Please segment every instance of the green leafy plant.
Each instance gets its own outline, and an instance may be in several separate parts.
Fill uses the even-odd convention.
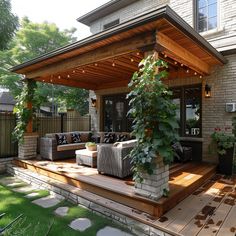
[[[16,116],[17,120],[17,124],[14,130],[13,135],[16,140],[20,143],[23,143],[24,137],[24,135],[26,131],[27,125],[32,118],[33,116],[33,110],[28,108],[27,104],[32,102],[33,107],[36,107],[33,105],[37,103],[34,99],[34,93],[36,89],[36,81],[30,80],[26,83],[24,83],[21,94],[17,97],[17,101],[16,106],[15,106],[13,111]]]
[[[96,143],[92,142],[88,142],[85,144],[87,147],[96,146]]]
[[[232,132],[235,138],[236,138],[236,117],[233,117],[232,120],[232,124],[233,128]]]
[[[176,106],[172,101],[171,97],[172,93],[162,81],[168,74],[166,70],[167,66],[167,63],[161,60],[155,60],[154,56],[148,56],[147,58],[141,61],[139,71],[134,73],[131,81],[129,84],[130,92],[127,96],[130,100],[130,108],[128,115],[134,118],[133,123],[133,130],[132,134],[137,138],[138,142],[130,154],[133,164],[134,180],[142,181],[142,173],[145,172],[151,175],[155,167],[155,158],[162,158],[163,162],[166,164],[170,163],[173,159],[174,154],[171,145],[174,142],[178,139],[178,125],[176,117]]]
[[[233,147],[234,145],[235,140],[236,142],[235,136],[231,135],[233,134],[228,134],[224,132],[216,131],[211,135],[212,141],[209,147],[210,151],[210,153],[215,146],[218,154],[222,155],[226,154],[227,149],[229,149]]]

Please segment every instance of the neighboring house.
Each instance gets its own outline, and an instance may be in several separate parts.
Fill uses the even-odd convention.
[[[127,85],[134,71],[138,69],[138,64],[140,60],[151,52],[157,51],[160,58],[167,60],[169,64],[169,77],[166,81],[167,85],[173,90],[173,98],[178,107],[177,116],[180,126],[180,134],[182,141],[187,145],[191,145],[194,149],[194,160],[202,160],[216,163],[217,157],[208,155],[208,145],[210,141],[210,136],[216,127],[226,128],[231,127],[231,119],[234,114],[225,111],[226,103],[236,103],[236,32],[236,2],[231,0],[113,0],[77,19],[78,21],[89,26],[93,35],[80,41],[54,51],[15,67],[11,70],[17,73],[25,74],[27,78],[43,82],[84,88],[91,90],[90,95],[94,102],[90,104],[90,111],[93,130],[102,131],[130,131],[132,120],[127,117],[128,104],[126,97],[128,90]],[[211,87],[211,98],[207,97],[203,94]]]
[[[5,91],[1,91],[3,92],[0,92],[0,112],[13,112],[13,109],[16,103],[16,102],[10,92]]]

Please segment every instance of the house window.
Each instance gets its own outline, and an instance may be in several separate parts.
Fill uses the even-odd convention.
[[[114,26],[119,24],[121,22],[119,21],[121,20],[117,19],[104,25],[103,26],[104,31],[105,30],[110,28]]]
[[[129,109],[128,101],[126,98],[126,94],[119,94],[117,95],[104,96],[103,99],[103,112],[104,110],[103,117],[103,131],[108,132],[131,132],[132,130],[132,118],[127,117],[127,113]]]
[[[176,114],[177,120],[179,124],[179,132],[180,136],[184,136],[201,137],[201,93],[202,95],[201,89],[201,85],[196,86],[172,88],[173,94],[173,102],[175,103],[177,107]]]
[[[196,27],[198,32],[203,32],[208,31],[214,29],[218,27],[218,9],[217,4],[218,6],[217,0],[196,0]]]

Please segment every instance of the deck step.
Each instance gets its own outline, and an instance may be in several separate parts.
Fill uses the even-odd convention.
[[[158,218],[152,216],[148,214],[111,200],[106,198],[70,185],[53,179],[30,170],[20,167],[12,165],[8,165],[8,172],[12,175],[16,176],[21,179],[30,184],[35,185],[39,188],[48,190],[56,193],[61,195],[71,202],[84,206],[96,213],[104,215],[125,225],[131,229],[135,229],[137,233],[141,231],[145,235],[152,235],[152,233],[169,236],[169,235],[178,236],[182,235],[155,224]]]

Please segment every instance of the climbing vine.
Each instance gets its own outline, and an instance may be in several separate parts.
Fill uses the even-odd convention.
[[[24,143],[23,142],[24,135],[26,131],[27,125],[32,118],[33,116],[33,110],[28,108],[27,105],[29,103],[35,104],[34,98],[34,94],[37,86],[36,81],[32,80],[28,80],[27,82],[23,83],[23,87],[20,95],[16,97],[17,102],[13,112],[16,114],[17,121],[17,125],[15,127],[13,134],[14,138],[20,143]]]
[[[160,59],[155,60],[154,56],[148,56],[147,58],[141,61],[139,71],[135,72],[129,84],[130,92],[127,97],[130,99],[130,109],[128,113],[133,119],[133,130],[132,134],[136,137],[138,143],[135,148],[131,151],[130,155],[133,163],[134,179],[138,181],[142,181],[142,173],[152,174],[155,167],[155,158],[162,158],[165,164],[170,163],[173,159],[173,151],[171,145],[174,142],[178,139],[178,131],[177,133],[178,124],[176,118],[176,107],[171,98],[172,93],[162,81],[163,79],[167,78],[168,73],[167,73],[166,68],[168,67],[167,63]]]

